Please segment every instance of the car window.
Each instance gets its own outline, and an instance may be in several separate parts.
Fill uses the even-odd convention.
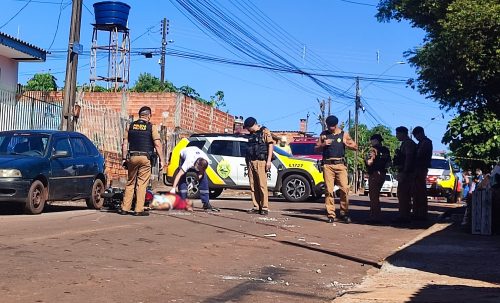
[[[74,157],[85,157],[89,155],[89,153],[85,144],[85,143],[82,138],[71,138],[70,140],[74,155]]]
[[[57,151],[67,151],[69,156],[73,155],[72,154],[71,147],[68,139],[66,138],[61,138],[57,139],[54,146],[54,150]]]
[[[0,154],[21,154],[31,156],[41,156],[45,154],[49,139],[48,135],[42,134],[36,134],[10,133],[12,134],[0,135]]]
[[[322,155],[321,151],[315,151],[314,148],[316,143],[314,142],[310,142],[312,143],[290,143],[290,147],[293,155]]]
[[[201,150],[203,150],[203,146],[205,145],[206,141],[202,141],[196,140],[194,141],[190,141],[187,146],[188,147],[193,146],[197,147]]]
[[[283,156],[291,157],[293,156],[282,149],[276,146],[273,147],[275,148],[273,148],[276,153]]]
[[[83,140],[85,141],[89,155],[94,156],[98,156],[100,153],[96,146],[89,139],[85,137]]]
[[[239,156],[244,157],[246,157],[248,148],[248,142],[244,142],[240,141],[239,144],[239,149],[240,151]]]
[[[431,168],[436,169],[440,169],[449,170],[450,168],[449,162],[447,160],[443,159],[432,159],[431,162]]]
[[[385,179],[385,181],[391,181],[391,176],[386,174]]]
[[[228,156],[237,156],[237,154],[234,150],[234,145],[233,141],[225,140],[214,140],[211,145],[209,149],[208,153],[213,155]]]

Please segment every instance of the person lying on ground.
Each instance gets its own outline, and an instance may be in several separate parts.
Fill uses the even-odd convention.
[[[170,193],[166,193],[162,194],[155,194],[151,203],[150,204],[150,210],[181,210],[193,211],[193,207],[191,201],[187,199],[183,199],[178,195]]]

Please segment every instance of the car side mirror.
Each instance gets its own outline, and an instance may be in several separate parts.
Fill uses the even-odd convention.
[[[52,158],[60,158],[69,157],[69,153],[68,151],[58,150],[60,151],[55,151],[52,156]]]

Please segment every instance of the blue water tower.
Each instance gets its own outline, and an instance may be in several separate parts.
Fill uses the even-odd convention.
[[[130,63],[130,42],[129,29],[127,25],[129,13],[131,8],[128,4],[117,1],[102,1],[94,4],[95,23],[93,25],[93,33],[91,50],[90,79],[91,88],[95,87],[96,82],[102,81],[106,83],[106,88],[110,88],[116,91],[121,90],[125,90],[128,88]],[[97,61],[106,57],[109,63],[103,71],[98,70]],[[103,35],[105,36],[105,44],[100,44],[98,38]]]

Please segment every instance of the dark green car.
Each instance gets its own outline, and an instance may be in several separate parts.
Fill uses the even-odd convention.
[[[27,214],[38,214],[42,212],[47,201],[56,201],[85,199],[89,208],[100,209],[104,203],[101,195],[104,191],[105,177],[104,171],[105,167],[103,157],[92,142],[83,134],[75,132],[28,130],[17,130],[0,132],[0,202],[7,202],[22,203]]]

